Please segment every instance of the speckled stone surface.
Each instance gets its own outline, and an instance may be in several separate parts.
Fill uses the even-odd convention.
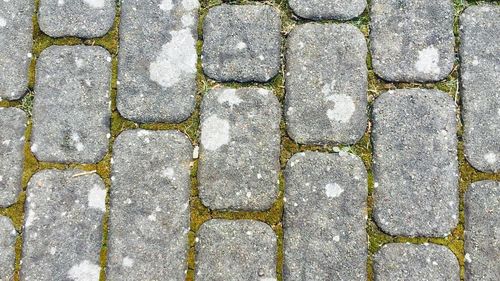
[[[0,108],[0,207],[6,207],[15,203],[21,189],[21,179],[23,170],[24,152],[24,146],[25,140],[24,136],[27,122],[27,116],[22,110],[15,108]]]
[[[199,195],[203,203],[211,209],[264,210],[269,208],[275,200],[278,192],[278,181],[280,145],[280,124],[281,112],[280,105],[275,95],[268,90],[254,88],[230,89],[225,87],[208,92],[204,96],[201,108],[201,129],[200,158],[198,174],[199,186]]]
[[[187,267],[186,261],[188,246],[190,178],[190,164],[193,148],[187,137],[178,131],[163,131],[129,130],[120,134],[115,142],[113,152],[112,181],[110,204],[109,238],[107,280],[143,280],[146,275],[148,280],[184,280]]]
[[[27,90],[28,84],[28,70],[31,59],[33,29],[32,20],[32,16],[34,8],[34,1],[30,0],[21,0],[5,1],[0,1],[0,102],[2,99],[15,100],[24,96]]]
[[[202,225],[197,233],[197,237],[196,252],[197,250],[195,272],[196,280],[203,281],[236,280],[240,281],[248,280],[271,281],[276,280],[276,257],[277,241],[276,236],[271,227],[262,222],[249,220],[237,220],[233,221],[225,220],[209,220]]]
[[[52,162],[67,162],[94,163],[100,161],[107,151],[110,134],[110,121],[111,109],[110,92],[111,70],[111,58],[109,53],[101,47],[83,46],[53,46],[44,50],[37,61],[36,72],[35,97],[33,107],[33,129],[31,137],[31,150],[38,160]]]
[[[28,183],[25,210],[26,214],[24,223],[21,268],[21,280],[51,281],[56,280],[98,280],[101,269],[100,264],[100,257],[102,241],[103,219],[106,208],[106,189],[103,182],[99,176],[95,174],[82,175],[83,170],[42,170],[34,175]]]
[[[161,122],[178,123],[183,121],[189,117],[194,109],[196,89],[196,65],[198,57],[196,51],[198,10],[199,4],[197,0],[183,0],[175,1],[155,0],[151,1],[135,0],[128,0],[122,2],[120,24],[120,46],[118,68],[118,82],[117,107],[121,115],[128,119],[143,123],[150,122]]]
[[[443,281],[460,280],[460,270],[457,258],[447,247],[433,244],[425,244],[419,245],[413,244],[391,243],[383,246],[374,256],[374,280],[381,281],[423,281],[421,280]]]
[[[228,5],[224,4],[210,9],[204,20],[203,30],[204,36],[202,61],[204,73],[211,78],[219,81],[256,82],[265,82],[277,75],[280,68],[281,30],[281,22],[278,10],[268,5]]]
[[[351,19],[360,15],[365,9],[367,2],[366,0],[348,0],[350,1],[342,0],[288,0],[289,4],[294,13],[300,17],[315,20],[329,19],[346,20]]]
[[[460,18],[461,28],[461,36],[460,55],[462,63],[461,68],[461,92],[463,104],[464,138],[466,159],[476,168],[486,172],[500,172],[500,58],[500,9],[499,5],[479,5],[467,8]]]
[[[375,101],[373,111],[373,130],[372,139],[374,155],[373,159],[374,185],[374,218],[380,228],[391,235],[408,236],[447,236],[458,222],[458,172],[455,103],[452,98],[443,92],[435,90],[419,90],[415,89],[384,92]]]
[[[105,35],[112,26],[115,16],[116,0],[40,0],[38,15],[38,22],[42,31],[52,37],[74,36],[86,38],[99,37]]]
[[[287,130],[291,138],[300,143],[340,143],[353,144],[363,136],[367,125],[367,73],[366,60],[367,48],[364,36],[356,27],[346,24],[314,24],[310,23],[296,26],[288,36],[286,87],[285,106]]]
[[[487,280],[500,280],[500,263],[497,261],[500,256],[500,182],[488,181],[482,181],[471,184],[466,193],[465,198],[465,266],[466,280],[472,281]]]
[[[0,216],[0,280],[13,280],[15,257],[15,245],[17,233],[12,222],[9,218],[4,216]]]
[[[451,72],[455,58],[454,47],[455,41],[453,33],[454,13],[452,0],[373,0],[371,4],[370,15],[371,20],[370,25],[371,29],[370,33],[371,49],[373,61],[373,67],[376,74],[385,80],[403,82],[420,82],[437,81],[445,78]]]
[[[312,152],[295,154],[288,162],[285,172],[285,196],[286,200],[284,210],[284,280],[366,280],[367,243],[366,224],[367,174],[362,159],[350,153],[332,154]]]

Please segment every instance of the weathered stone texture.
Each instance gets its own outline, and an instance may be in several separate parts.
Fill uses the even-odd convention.
[[[15,259],[15,245],[17,233],[12,222],[9,218],[4,216],[0,216],[0,280],[13,280],[14,269]]]
[[[328,19],[347,20],[359,16],[365,9],[367,2],[366,0],[348,0],[350,1],[342,0],[289,0],[289,4],[294,13],[303,18],[317,20]]]

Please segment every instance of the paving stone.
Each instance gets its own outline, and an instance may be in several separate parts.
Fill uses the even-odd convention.
[[[0,1],[0,40],[1,44],[0,51],[0,99],[16,100],[24,96],[28,85],[28,70],[31,59],[33,28],[32,18],[34,7],[34,1],[30,0],[15,0],[11,1]]]
[[[365,131],[367,123],[366,107],[367,75],[366,59],[367,49],[364,36],[356,27],[346,24],[305,24],[297,26],[289,35],[287,56],[286,103],[286,117],[288,133],[294,140],[300,143],[322,143],[335,142],[352,144],[361,138]]]
[[[373,67],[376,74],[385,80],[403,82],[425,82],[441,80],[448,76],[452,69],[455,58],[454,49],[455,44],[453,31],[454,17],[452,0],[374,0],[371,3],[371,30],[370,34],[371,40],[371,49],[373,60]]]
[[[366,6],[366,0],[352,0],[348,1],[342,0],[289,0],[289,4],[294,13],[300,17],[310,19],[317,20],[328,19],[347,20],[359,16],[364,10]]]
[[[33,108],[33,130],[31,140],[31,150],[39,160],[54,162],[75,162],[88,163],[97,162],[107,153],[110,128],[110,102],[111,58],[108,52],[101,47],[83,46],[51,46],[42,53],[37,62],[35,91],[36,95]]]
[[[488,181],[482,181],[471,184],[466,193],[465,200],[465,264],[466,280],[474,281],[477,280],[500,280],[500,263],[497,261],[500,256],[500,182]]]
[[[200,197],[204,204],[210,208],[215,209],[259,210],[268,209],[276,199],[278,188],[278,182],[280,143],[280,119],[281,115],[280,104],[272,92],[264,89],[249,88],[237,89],[221,88],[209,92],[205,94],[201,108],[201,133],[200,160],[198,174]]]
[[[500,59],[500,37],[493,34],[500,34],[500,5],[479,5],[467,8],[461,17],[461,63],[461,92],[463,100],[464,137],[465,145],[465,153],[468,160],[475,168],[487,172],[500,172],[500,90]]]
[[[52,37],[75,36],[85,38],[99,37],[105,35],[113,25],[115,14],[115,0],[40,0],[38,15],[38,22],[42,31]]]
[[[95,174],[82,175],[83,171],[79,170],[44,170],[35,174],[28,183],[26,204],[25,208],[26,214],[23,235],[23,246],[21,280],[98,280],[100,272],[100,255],[102,240],[102,225],[105,209],[106,189],[100,177]]]
[[[109,280],[142,280],[146,275],[149,280],[184,280],[187,267],[186,261],[188,246],[190,181],[190,164],[193,148],[187,137],[176,131],[162,131],[130,130],[122,133],[115,141],[112,167],[111,208],[110,212],[108,262],[107,276]]]
[[[8,217],[0,216],[0,280],[13,280],[14,267],[15,261],[15,245],[17,233],[11,221]]]
[[[249,220],[239,220],[235,221],[214,219],[204,223],[199,230],[197,234],[196,254],[196,280],[205,281],[231,280],[240,281],[248,280],[271,281],[276,281],[276,263],[277,243],[276,236],[271,227],[262,222]]]
[[[280,33],[281,25],[280,17],[276,9],[267,5],[228,5],[224,4],[210,9],[204,21],[203,29],[204,35],[203,53],[202,58],[204,72],[211,78],[219,81],[256,82],[265,82],[277,75],[280,68],[280,59],[281,37]]]
[[[175,123],[182,122],[190,116],[195,106],[197,54],[196,50],[198,10],[199,4],[197,0],[157,0],[153,1],[133,0],[122,1],[121,8],[120,31],[120,41],[117,107],[122,116],[137,122],[164,122]]]
[[[425,244],[419,245],[407,243],[406,244],[398,243],[391,243],[383,246],[375,255],[374,260],[374,266],[375,280],[384,281],[419,281],[426,280],[441,281],[460,280],[459,265],[456,257],[449,249],[443,246],[432,244]]]
[[[15,108],[0,108],[0,192],[0,207],[6,207],[15,203],[21,189],[21,182],[24,157],[24,137],[27,121],[26,115],[22,110]]]
[[[374,216],[377,223],[382,230],[392,235],[415,236],[446,236],[458,221],[458,172],[455,107],[453,99],[444,93],[436,90],[414,90],[390,91],[382,94],[375,102],[373,112],[373,126],[374,174],[375,185],[374,200]]]
[[[333,154],[310,152],[295,154],[288,162],[285,174],[285,180],[286,184],[285,195],[286,200],[284,212],[284,279],[289,280],[366,280],[367,243],[366,224],[367,175],[365,167],[360,158],[349,153]]]

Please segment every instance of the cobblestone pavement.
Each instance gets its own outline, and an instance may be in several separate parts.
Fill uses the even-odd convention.
[[[451,280],[500,281],[500,13],[500,2],[455,0],[146,0],[0,0],[0,281],[27,280],[211,280],[262,281],[293,280],[446,281]]]

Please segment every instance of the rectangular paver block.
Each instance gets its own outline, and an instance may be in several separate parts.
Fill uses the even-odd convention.
[[[0,100],[4,99],[13,100],[23,97],[27,89],[28,79],[28,70],[32,55],[31,53],[33,41],[33,27],[32,18],[34,7],[34,1],[30,0],[18,0],[6,1],[0,1]]]
[[[23,249],[21,264],[21,280],[51,281],[56,280],[99,280],[100,270],[100,254],[102,242],[103,217],[106,209],[106,189],[103,182],[99,176],[95,174],[86,175],[80,170],[44,170],[35,174],[28,183],[23,234]]]
[[[228,5],[224,4],[210,9],[204,20],[203,29],[204,36],[202,61],[204,73],[211,78],[219,81],[256,82],[265,82],[277,75],[280,68],[281,30],[281,21],[278,11],[270,5]]]
[[[437,90],[425,90],[412,89],[391,91],[382,94],[375,102],[373,112],[374,125],[372,138],[375,188],[374,195],[374,216],[379,228],[392,235],[415,236],[447,236],[458,221],[458,172],[455,103],[451,97]]]
[[[365,9],[367,2],[366,0],[348,0],[350,1],[342,0],[288,0],[290,7],[295,14],[303,18],[317,20],[328,19],[347,20],[359,16]]]
[[[472,184],[466,192],[465,201],[465,264],[466,280],[472,281],[487,280],[500,280],[500,265],[499,261],[500,255],[500,182],[488,181],[480,181]]]
[[[421,281],[425,280],[440,281],[445,281],[460,280],[460,270],[457,258],[449,249],[443,246],[432,244],[423,244],[419,245],[415,244],[390,243],[382,247],[374,256],[374,278],[378,281]]]
[[[487,172],[500,172],[500,166],[500,48],[500,6],[490,5],[480,5],[467,8],[461,17],[461,42],[460,46],[461,66],[461,92],[463,100],[464,138],[465,146],[465,153],[468,160],[475,168]]]
[[[12,222],[9,218],[4,216],[0,216],[0,280],[13,280],[15,257],[15,245],[17,233]]]
[[[27,116],[22,110],[15,108],[0,108],[0,207],[6,207],[15,203],[17,199],[18,195],[21,190],[21,181],[23,169],[25,136],[24,138],[27,121]]]
[[[193,148],[187,137],[176,131],[128,130],[119,135],[114,144],[112,166],[112,183],[110,199],[110,206],[108,265],[107,276],[109,280],[178,280],[184,280],[187,267],[186,261],[188,245],[190,177],[190,164]]]
[[[367,103],[367,73],[366,60],[367,48],[364,35],[355,27],[347,24],[306,24],[297,26],[289,35],[287,55],[286,104],[285,112],[288,132],[291,138],[300,143],[342,143],[353,144],[363,136],[367,123],[366,107]]]
[[[198,12],[199,4],[197,0],[157,0],[153,1],[133,0],[122,1],[121,8],[120,31],[120,50],[119,55],[117,108],[123,117],[139,122],[181,122],[188,118],[194,109],[196,88],[196,66],[198,57],[196,51]]]
[[[373,60],[373,67],[376,74],[385,80],[403,82],[420,82],[437,81],[445,78],[451,72],[455,58],[454,49],[455,42],[453,33],[454,15],[452,0],[372,0],[370,9],[371,25],[370,37]]]
[[[104,36],[112,26],[115,16],[115,0],[40,0],[38,15],[38,22],[42,31],[52,37],[73,36],[87,38]]]
[[[285,174],[286,187],[285,192],[284,233],[284,280],[366,280],[367,243],[366,224],[367,172],[361,159],[349,153],[331,154],[312,152],[307,152],[294,155],[288,162]]]
[[[279,127],[281,114],[280,105],[275,95],[269,90],[250,88],[236,89],[223,88],[213,90],[205,94],[201,108],[201,132],[200,161],[198,175],[200,195],[201,199],[206,206],[213,209],[261,210],[269,208],[275,200],[278,192],[278,182],[280,143],[280,131]]]
[[[271,281],[276,281],[276,251],[277,243],[276,236],[271,227],[262,222],[249,220],[240,220],[232,221],[215,219],[217,220],[210,220],[202,225],[197,234],[196,255],[196,280],[203,281],[236,280],[241,281],[248,280]]]
[[[85,46],[53,46],[44,50],[37,61],[36,74],[35,96],[33,110],[33,130],[31,138],[31,149],[38,160],[54,162],[71,162],[90,163],[99,162],[108,150],[108,140],[110,132],[110,105],[111,58],[109,53],[101,47]]]

